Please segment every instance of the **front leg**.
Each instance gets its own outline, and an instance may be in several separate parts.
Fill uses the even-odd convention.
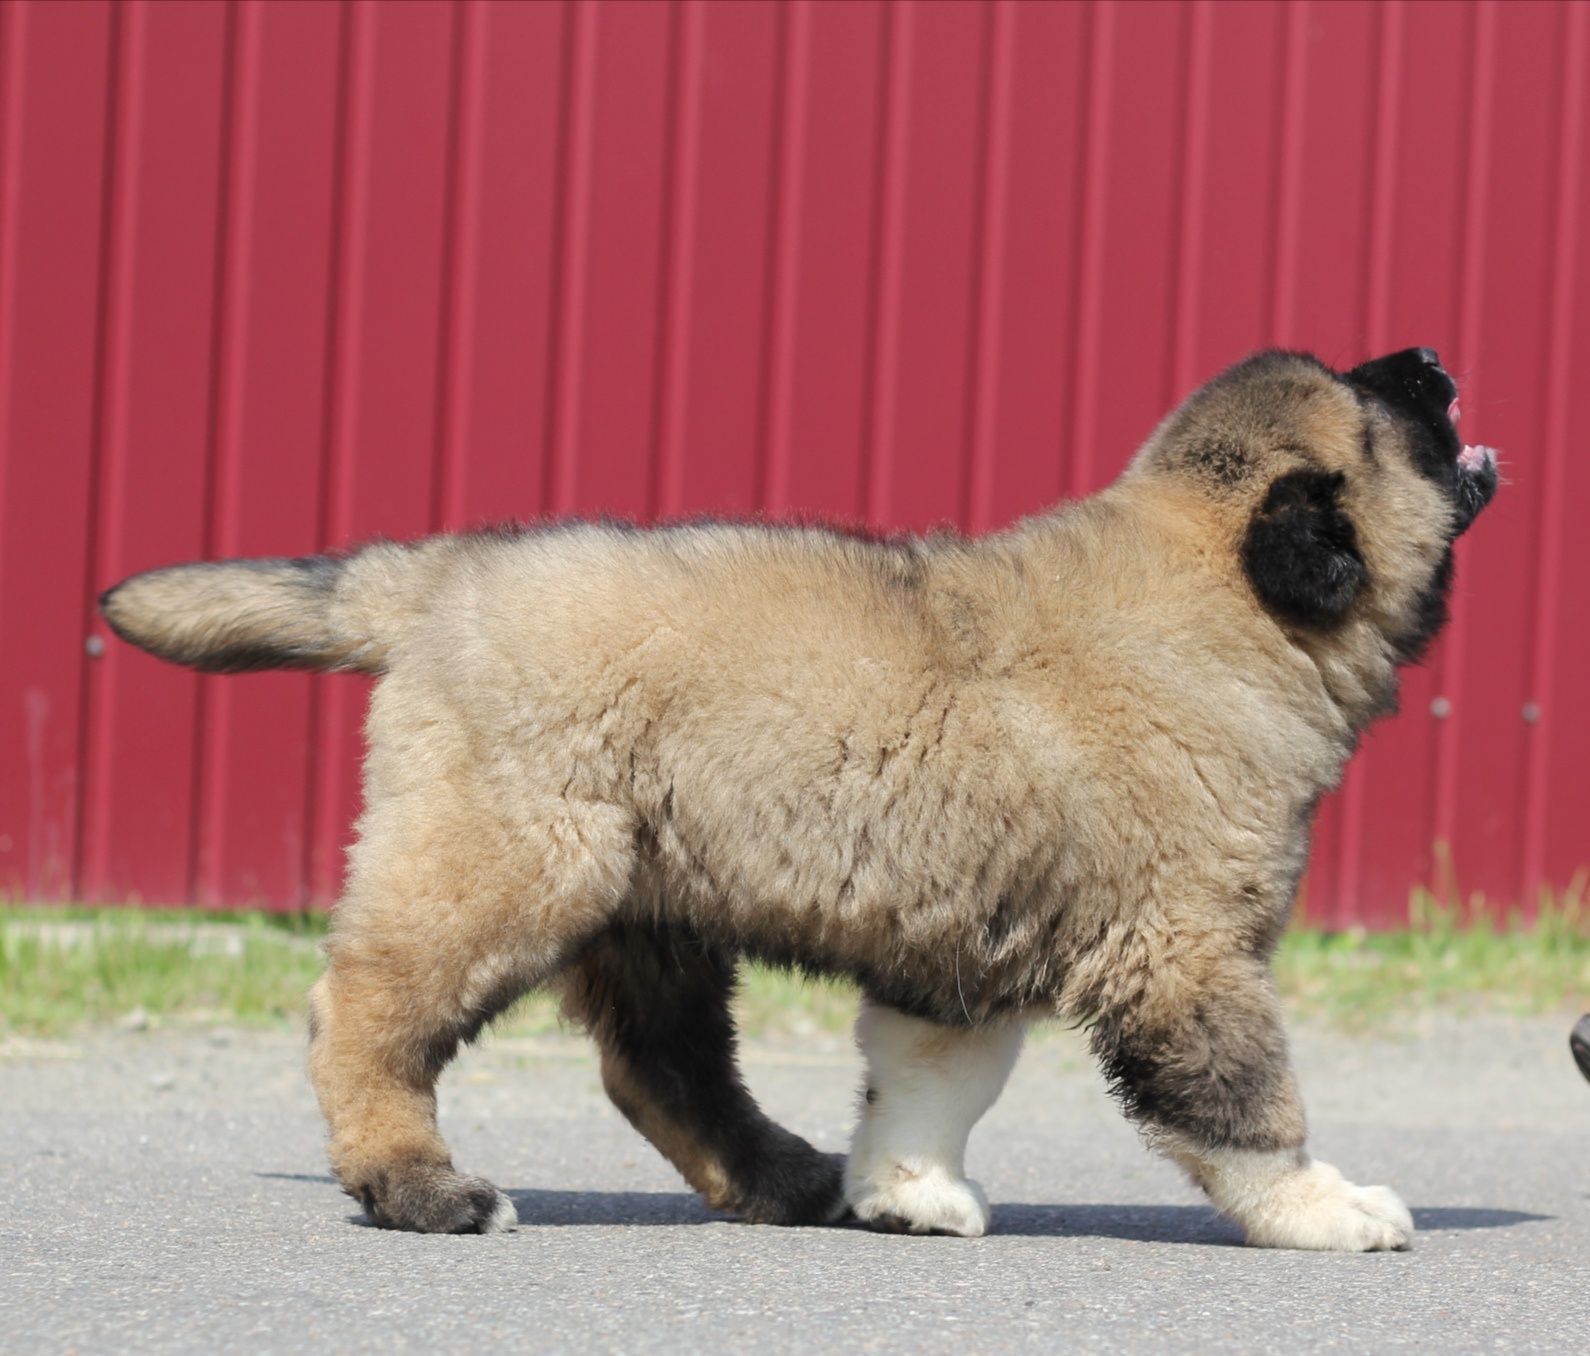
[[[1155,972],[1129,1002],[1117,1004],[1094,1024],[1093,1045],[1118,1096],[1155,1146],[1179,1163],[1219,1211],[1236,1221],[1251,1245],[1333,1251],[1370,1251],[1408,1248],[1414,1229],[1408,1209],[1388,1187],[1355,1187],[1330,1165],[1312,1160],[1305,1150],[1305,1124],[1270,974],[1256,959],[1244,958],[1212,967],[1195,982],[1173,965]]]
[[[866,1002],[857,1021],[856,1038],[866,1061],[866,1088],[845,1175],[845,1198],[858,1218],[878,1229],[978,1237],[987,1231],[990,1210],[980,1186],[965,1178],[964,1156],[971,1129],[999,1096],[1019,1053],[1025,1026],[1012,1022],[961,1029],[938,1025]]]

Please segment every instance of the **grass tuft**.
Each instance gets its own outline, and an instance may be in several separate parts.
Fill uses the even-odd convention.
[[[305,993],[321,969],[317,941],[325,929],[321,919],[256,913],[222,915],[136,909],[6,909],[0,909],[0,1034],[57,1035],[86,1027],[142,1017],[283,1025],[302,1016]]]
[[[1480,1008],[1513,1013],[1535,1013],[1590,1006],[1590,909],[1586,906],[1584,877],[1577,878],[1561,896],[1543,895],[1531,921],[1514,909],[1499,921],[1478,896],[1459,906],[1441,904],[1429,891],[1415,890],[1410,898],[1408,927],[1374,934],[1358,928],[1333,933],[1299,927],[1289,931],[1276,955],[1276,979],[1291,1011],[1325,1017],[1349,1028],[1373,1025],[1402,1012],[1434,1009],[1462,1011]]]
[[[135,1028],[165,1023],[285,1026],[302,1022],[306,992],[320,971],[325,919],[318,916],[110,909],[0,907],[0,1036],[58,1036],[119,1023]],[[1498,923],[1474,900],[1461,909],[1442,906],[1425,891],[1414,892],[1406,929],[1382,933],[1293,928],[1276,953],[1276,976],[1289,1011],[1350,1028],[1370,1027],[1412,1010],[1540,1012],[1590,1007],[1590,912],[1581,879],[1562,896],[1544,899],[1528,923],[1515,913]],[[845,1030],[855,1013],[855,991],[842,982],[815,982],[748,966],[738,1000],[741,1027],[750,1035],[800,1036]],[[556,999],[536,993],[514,1006],[497,1028],[516,1034],[543,1034],[560,1028]]]

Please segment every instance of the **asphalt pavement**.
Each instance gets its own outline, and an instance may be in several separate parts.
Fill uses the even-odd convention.
[[[1567,1053],[1569,1019],[1433,1017],[1374,1039],[1303,1028],[1294,1040],[1318,1154],[1361,1183],[1390,1183],[1410,1202],[1420,1232],[1411,1253],[1346,1256],[1248,1250],[1173,1169],[1147,1154],[1113,1108],[1075,1038],[1061,1033],[1031,1043],[1004,1098],[973,1137],[970,1167],[996,1206],[992,1235],[979,1240],[874,1235],[854,1227],[790,1230],[742,1225],[710,1215],[604,1100],[588,1049],[579,1039],[497,1040],[468,1053],[443,1080],[442,1121],[460,1167],[490,1177],[514,1199],[521,1226],[497,1237],[422,1237],[372,1229],[324,1173],[320,1122],[303,1073],[301,1036],[259,1032],[115,1031],[72,1042],[0,1043],[0,1350],[8,1353],[392,1351],[656,1352],[1183,1351],[1590,1351],[1590,1090]],[[748,1078],[771,1112],[823,1147],[841,1148],[851,1121],[859,1063],[843,1038],[818,1035],[747,1048]]]

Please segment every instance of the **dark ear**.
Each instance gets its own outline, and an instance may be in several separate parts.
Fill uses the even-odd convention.
[[[1367,579],[1367,571],[1358,549],[1354,526],[1339,507],[1343,474],[1312,469],[1292,471],[1274,480],[1247,530],[1241,550],[1244,569],[1262,604],[1292,623],[1322,628],[1340,621]]]

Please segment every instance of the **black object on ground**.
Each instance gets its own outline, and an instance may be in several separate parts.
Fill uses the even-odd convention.
[[[1586,1013],[1576,1024],[1569,1038],[1570,1048],[1582,1073],[1590,1081],[1590,1013]]]

